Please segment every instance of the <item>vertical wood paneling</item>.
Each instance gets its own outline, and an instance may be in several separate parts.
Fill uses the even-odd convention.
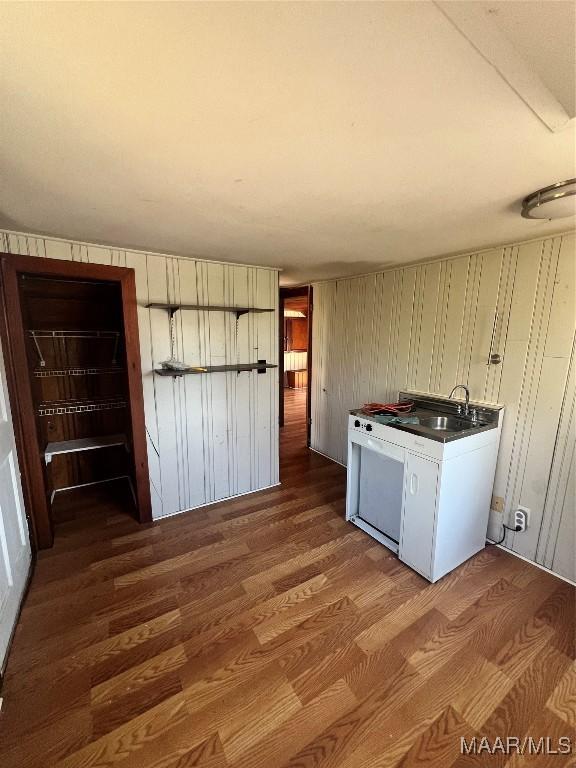
[[[538,275],[528,338],[528,343],[518,403],[518,416],[505,497],[505,509],[509,511],[520,503],[524,485],[529,454],[533,437],[543,437],[548,445],[550,439],[550,433],[548,428],[546,435],[538,435],[538,428],[541,424],[538,408],[546,401],[548,408],[550,403],[555,404],[555,396],[560,400],[562,393],[540,391],[545,340],[551,306],[557,261],[558,241],[544,241],[540,253]],[[512,547],[526,552],[524,541],[510,532],[507,537]],[[544,450],[540,455],[540,462],[545,455],[548,460],[548,453]],[[523,536],[524,540],[533,534],[530,530]],[[537,428],[533,433],[534,420]]]
[[[490,368],[487,364],[487,360],[494,328],[498,321],[498,295],[503,259],[503,249],[499,249],[481,254],[477,257],[480,267],[478,290],[471,292],[475,299],[475,305],[473,310],[474,322],[469,328],[469,340],[470,348],[467,380],[472,398],[479,400],[484,400],[486,396],[487,380]]]
[[[568,578],[576,581],[576,560],[574,553],[576,511],[575,462],[576,456],[576,337],[573,341],[571,360],[554,453],[551,472],[548,483],[543,519],[539,538],[537,556],[539,562]]]
[[[526,556],[532,556],[537,546],[561,413],[563,397],[568,383],[567,378],[574,331],[574,307],[573,300],[576,290],[573,251],[565,245],[560,251],[560,240],[546,242],[542,260],[543,267],[541,301],[536,303],[535,325],[533,335],[537,341],[532,372],[524,378],[531,381],[530,393],[533,398],[533,406],[524,421],[531,432],[523,439],[527,445],[524,462],[519,465],[522,472],[516,483],[519,502],[532,510],[532,526],[522,537],[515,533],[513,543],[515,550]],[[567,335],[566,331],[572,324],[572,335]]]
[[[568,470],[562,498],[562,506],[559,512],[559,525],[551,562],[549,567],[556,572],[571,580],[576,582],[576,560],[574,556],[574,543],[576,539],[576,508],[575,504],[576,492],[576,451],[572,442],[571,451],[568,456],[567,465]],[[572,429],[576,426],[572,422]]]
[[[432,385],[433,360],[435,361],[437,324],[439,307],[440,281],[441,266],[439,262],[421,267],[422,281],[422,287],[420,296],[417,302],[419,309],[419,316],[418,327],[415,333],[414,353],[412,357],[414,367],[411,379],[413,389],[420,391],[429,391]]]
[[[150,311],[143,305],[149,302],[148,273],[146,259],[137,254],[128,254],[125,266],[135,269],[136,295],[143,298],[137,309],[141,358],[148,459],[153,517],[160,517],[163,513],[161,473],[160,466],[158,431],[155,402],[155,382],[153,373]]]
[[[393,391],[399,389],[408,381],[410,363],[414,350],[414,336],[415,300],[417,269],[409,268],[401,271],[402,279],[400,298],[400,304],[398,310],[398,322],[396,330],[396,350],[392,372],[393,376],[391,382]]]
[[[243,315],[237,322],[233,313],[182,311],[175,314],[174,355],[192,365],[232,364],[266,358],[269,363],[278,364],[278,274],[275,270],[215,263],[110,248],[3,232],[1,245],[5,252],[130,267],[135,269],[145,409],[153,516],[157,518],[278,483],[278,374],[275,368],[260,376],[257,372],[234,372],[164,379],[153,374],[153,369],[170,356],[169,316],[165,310],[145,308],[149,302],[171,302],[272,307],[275,313]]]
[[[59,241],[45,240],[45,254],[47,258],[66,260],[72,260],[72,251],[71,244],[66,242]]]
[[[438,372],[437,376],[438,388],[433,391],[448,393],[458,380],[460,353],[463,337],[467,290],[471,266],[471,257],[466,257],[461,259],[453,260],[446,263],[446,286],[445,290],[446,316],[445,329],[442,338],[438,340]]]
[[[531,508],[531,526],[527,532],[507,537],[506,544],[523,555],[566,573],[568,556],[574,557],[572,525],[573,506],[564,492],[551,496],[551,478],[556,478],[565,490],[573,480],[573,453],[566,407],[562,407],[575,326],[574,237],[566,235],[363,277],[321,283],[314,285],[312,447],[345,463],[346,412],[368,400],[389,400],[396,397],[400,389],[410,388],[447,395],[456,383],[468,383],[473,399],[504,404],[506,408],[494,492],[505,499],[506,514],[520,504]],[[502,355],[502,365],[486,365],[492,340],[492,352]],[[502,517],[492,515],[490,533],[500,536]]]
[[[284,371],[295,370],[301,370],[307,368],[307,352],[284,352]]]

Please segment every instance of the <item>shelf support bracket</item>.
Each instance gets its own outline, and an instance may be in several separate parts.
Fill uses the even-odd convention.
[[[39,359],[39,364],[41,367],[45,367],[46,363],[44,359],[37,339],[36,334],[32,331],[31,335],[36,348]]]

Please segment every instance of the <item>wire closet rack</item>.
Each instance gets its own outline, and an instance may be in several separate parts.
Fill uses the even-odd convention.
[[[46,368],[46,362],[39,341],[45,339],[57,340],[62,339],[108,340],[113,342],[113,349],[111,359],[112,366],[116,365],[116,361],[120,337],[120,331],[102,330],[70,330],[54,329],[50,330],[36,329],[31,329],[28,332],[35,346],[38,355],[40,368]]]
[[[48,401],[39,404],[37,412],[39,416],[49,416],[69,414],[86,413],[121,408],[125,408],[127,404],[124,397],[116,396],[85,399],[72,399]]]

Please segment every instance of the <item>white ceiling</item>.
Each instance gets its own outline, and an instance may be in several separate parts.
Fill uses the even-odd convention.
[[[575,175],[574,122],[556,134],[549,129],[432,2],[184,3],[5,3],[0,4],[0,69],[1,73],[0,170],[3,180],[0,227],[221,260],[283,267],[285,283],[370,271],[385,266],[566,230],[571,221],[529,222],[519,216],[521,197],[543,186]],[[573,2],[481,3],[487,19],[498,17],[501,30],[558,99],[568,99],[574,71],[574,38],[564,32],[575,27]],[[563,33],[536,35],[534,30],[551,27],[549,12]]]
[[[572,117],[576,114],[576,65],[574,58],[576,31],[576,3],[545,0],[541,2],[521,0],[499,0],[491,2],[487,0],[477,0],[476,5],[489,16],[490,20],[509,41],[515,49],[538,74],[543,82]]]

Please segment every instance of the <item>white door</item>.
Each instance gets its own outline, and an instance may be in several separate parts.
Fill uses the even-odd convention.
[[[0,348],[0,670],[4,667],[6,653],[25,587],[30,566],[31,552],[23,501],[17,455],[15,448],[13,428],[7,389],[3,355]]]
[[[428,578],[432,579],[432,556],[438,492],[439,465],[435,462],[406,452],[405,486],[399,552],[400,559]]]

